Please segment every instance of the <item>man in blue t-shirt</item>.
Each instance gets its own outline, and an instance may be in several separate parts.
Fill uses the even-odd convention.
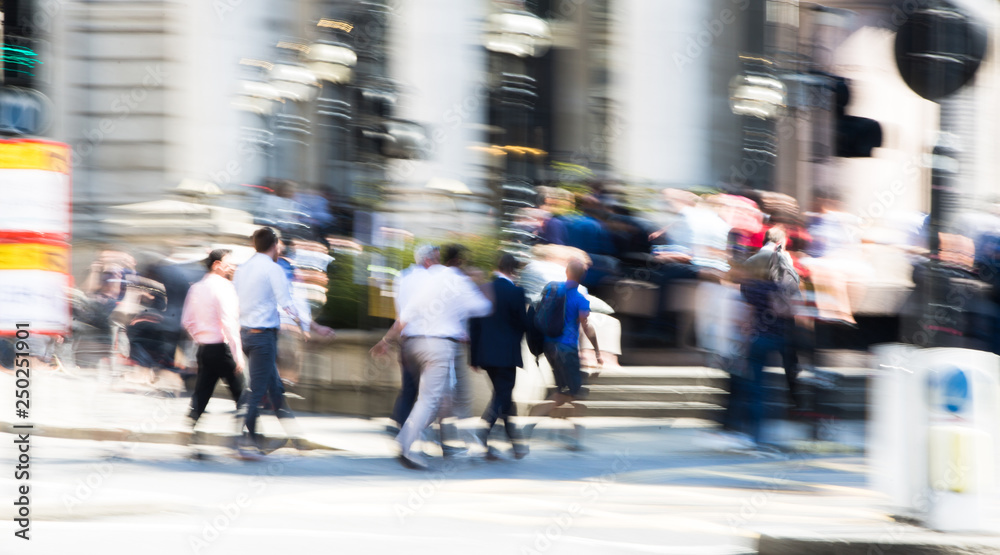
[[[593,346],[598,365],[604,366],[594,327],[589,323],[590,303],[579,291],[579,283],[587,271],[582,262],[576,259],[570,259],[566,271],[567,281],[560,286],[560,290],[565,292],[565,322],[562,335],[557,338],[546,338],[543,351],[552,368],[557,390],[552,402],[537,406],[531,413],[535,416],[547,416],[554,409],[568,403],[572,407],[568,416],[575,416],[573,401],[581,397],[582,377],[579,349],[579,337],[581,328]],[[579,446],[579,427],[574,424],[574,434],[570,447],[576,450]]]

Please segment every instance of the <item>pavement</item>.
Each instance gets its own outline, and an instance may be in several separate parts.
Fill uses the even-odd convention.
[[[343,552],[441,552],[441,537],[457,552],[466,549],[480,553],[840,553],[1000,553],[1000,535],[940,534],[890,516],[883,498],[868,486],[862,431],[844,429],[836,436],[856,439],[836,442],[801,439],[792,424],[773,424],[771,430],[783,448],[772,452],[742,450],[715,432],[713,423],[694,419],[584,418],[583,450],[567,450],[568,421],[521,418],[536,425],[528,458],[515,462],[502,442],[503,460],[493,463],[475,459],[436,459],[430,472],[408,471],[394,461],[398,450],[386,431],[387,419],[301,414],[296,419],[307,442],[305,449],[281,448],[260,462],[235,461],[226,445],[234,428],[234,403],[225,397],[213,398],[199,426],[204,445],[192,446],[184,421],[189,400],[134,376],[127,379],[33,369],[30,383],[31,404],[28,418],[16,419],[13,394],[0,401],[0,430],[12,434],[14,425],[32,424],[33,516],[38,546],[62,547],[60,537],[115,537],[102,552],[129,547],[130,536],[141,542],[142,531],[158,531],[165,540],[146,554],[184,552],[207,553],[259,547],[273,541],[277,547],[315,552],[315,545],[341,546]],[[217,542],[192,530],[213,519],[228,493],[273,475],[281,487],[261,488],[264,501],[247,505],[234,532]],[[985,510],[989,528],[1000,533],[1000,500],[992,499]],[[266,436],[284,437],[274,416],[264,416],[260,424]],[[0,371],[0,391],[15,391],[14,375]],[[0,503],[0,521],[15,518],[14,507],[7,501]],[[0,484],[13,495],[17,483],[5,472]],[[9,469],[17,462],[12,451],[0,460]],[[207,541],[215,551],[198,549],[198,541]]]

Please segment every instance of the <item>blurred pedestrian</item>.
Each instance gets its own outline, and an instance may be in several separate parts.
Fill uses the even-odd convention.
[[[416,403],[397,437],[401,450],[400,460],[403,465],[412,468],[427,468],[427,462],[423,456],[414,452],[413,446],[424,430],[436,420],[450,413],[449,407],[456,384],[455,361],[461,342],[466,339],[468,318],[487,316],[493,308],[485,287],[477,287],[476,283],[461,271],[436,264],[429,269],[424,281],[403,308],[398,326],[392,328],[384,339],[387,343],[396,339],[401,332],[409,334],[401,346],[406,365],[419,370],[419,391]]]
[[[277,338],[280,325],[279,308],[290,315],[300,327],[307,340],[310,332],[309,320],[298,312],[290,293],[289,283],[281,267],[277,263],[279,251],[278,237],[273,229],[264,226],[253,233],[253,243],[256,253],[236,270],[233,280],[240,302],[241,342],[249,360],[250,392],[247,402],[246,425],[248,436],[242,453],[254,456],[262,452],[256,429],[259,406],[266,395],[286,433],[294,442],[301,437],[294,419],[284,400],[284,388],[277,370]],[[333,333],[332,329],[313,323],[312,332],[323,337],[331,337]]]
[[[472,417],[472,407],[474,399],[472,378],[469,368],[469,317],[464,317],[461,322],[462,333],[457,346],[452,367],[454,378],[454,385],[452,393],[441,429],[441,445],[445,456],[470,456],[474,454],[470,449],[480,443],[475,430],[462,426],[461,422]],[[444,247],[441,254],[442,264],[461,279],[471,278],[478,283],[483,282],[483,272],[477,268],[468,267],[468,248],[459,244],[449,244]],[[447,440],[458,440],[462,445],[457,447]]]
[[[567,238],[566,245],[578,248],[586,252],[592,261],[581,283],[592,289],[598,286],[607,278],[613,278],[619,274],[619,262],[614,258],[615,250],[613,239],[606,222],[607,208],[594,195],[580,195],[576,200],[579,214],[567,219],[566,234]]]
[[[482,417],[486,427],[480,438],[481,444],[487,447],[487,458],[496,459],[496,452],[492,447],[488,447],[489,433],[498,419],[503,419],[506,433],[512,444],[515,457],[519,459],[528,454],[528,447],[512,420],[516,413],[512,397],[517,368],[523,366],[521,342],[526,330],[526,306],[524,290],[514,284],[519,263],[511,253],[501,253],[493,285],[495,299],[493,312],[490,316],[470,319],[470,364],[474,369],[483,368],[489,377],[493,387],[493,396]]]
[[[797,378],[798,368],[793,344],[788,339],[790,330],[794,330],[794,317],[801,298],[799,290],[799,278],[794,269],[791,257],[784,251],[786,240],[784,230],[779,226],[768,230],[765,237],[765,246],[745,263],[746,278],[740,289],[746,301],[752,308],[750,341],[746,376],[733,376],[733,387],[737,390],[730,400],[731,407],[727,415],[727,427],[745,432],[758,446],[762,446],[762,427],[764,408],[764,366],[770,353],[777,352],[782,356],[791,397],[795,400],[798,396]]]
[[[130,254],[115,250],[101,250],[90,266],[87,276],[81,284],[81,294],[74,299],[72,312],[74,321],[85,326],[75,326],[71,348],[76,366],[106,368],[111,375],[118,376],[115,351],[119,342],[117,336],[127,320],[122,321],[120,326],[115,325],[113,315],[125,297],[129,284],[135,280],[135,260]]]
[[[545,218],[539,231],[540,238],[544,243],[560,245],[567,245],[567,223],[566,214],[572,209],[573,197],[569,191],[555,187],[538,187],[541,200],[540,209],[544,211]]]
[[[579,291],[580,281],[586,273],[586,266],[579,260],[573,259],[568,262],[566,270],[566,281],[562,283],[553,283],[548,285],[539,304],[538,313],[543,313],[547,295],[559,295],[564,297],[563,306],[563,323],[561,335],[545,337],[544,354],[552,368],[557,390],[551,402],[536,406],[532,412],[532,416],[547,416],[555,409],[567,404],[570,406],[569,417],[577,416],[577,405],[573,402],[583,397],[583,376],[579,352],[580,346],[579,334],[582,329],[593,347],[597,364],[600,368],[604,363],[595,330],[588,320],[590,313],[590,303]],[[573,422],[573,432],[570,448],[575,450],[580,448],[580,426]]]
[[[238,430],[242,428],[242,398],[246,385],[243,371],[246,366],[240,334],[239,315],[239,301],[236,290],[232,282],[235,266],[232,261],[231,251],[227,249],[215,249],[209,255],[206,264],[209,271],[204,278],[191,286],[183,306],[181,321],[184,329],[198,345],[197,352],[198,373],[189,413],[190,426],[193,432],[201,416],[204,412],[219,379],[225,380],[237,408]]]
[[[278,361],[279,375],[284,385],[293,386],[299,382],[307,338],[301,331],[301,327],[285,312],[280,312],[281,322],[278,343]],[[290,293],[298,314],[305,319],[308,327],[313,329],[309,300],[305,289],[299,285],[304,282],[302,276],[307,272],[299,266],[299,254],[296,250],[296,242],[283,237],[279,245],[279,256],[277,263],[282,268],[290,286]],[[322,250],[313,257],[316,261],[317,268],[322,270],[324,279],[326,268],[324,264],[330,257],[325,254],[326,247],[312,242]],[[304,241],[296,241],[300,244],[309,245]]]
[[[440,254],[439,247],[425,243],[414,250],[415,263],[407,268],[394,280],[393,289],[395,293],[394,299],[397,318],[392,327],[391,333],[399,333],[403,342],[413,333],[414,327],[407,330],[401,330],[401,322],[398,318],[407,304],[411,300],[414,291],[419,290],[431,267],[439,264]],[[396,435],[408,417],[417,399],[419,380],[419,369],[410,367],[400,351],[401,389],[393,406],[392,419],[397,425],[391,431]],[[371,351],[372,356],[384,356],[388,349],[388,344],[383,338]]]

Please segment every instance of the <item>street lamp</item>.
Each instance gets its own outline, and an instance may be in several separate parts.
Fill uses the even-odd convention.
[[[498,88],[493,92],[499,103],[498,109],[499,125],[505,135],[505,142],[514,147],[528,147],[529,137],[530,114],[537,98],[537,82],[528,75],[526,59],[545,55],[552,43],[551,31],[545,20],[521,9],[510,9],[491,14],[487,19],[482,40],[486,50],[497,54],[500,67]],[[528,175],[528,158],[525,151],[514,150],[520,156],[507,156],[507,168],[501,179],[500,194],[501,213],[500,232],[508,237],[501,240],[514,248],[513,234],[514,213],[520,208],[534,205],[534,190],[532,181]]]
[[[242,80],[238,83],[239,89],[231,104],[238,109],[264,116],[271,114],[276,104],[283,100],[279,90],[271,84],[259,81],[247,80]]]
[[[249,58],[242,58],[239,63],[247,75],[237,83],[237,90],[231,102],[232,106],[242,112],[256,116],[248,118],[247,123],[239,125],[242,130],[241,143],[250,149],[255,154],[248,163],[255,161],[261,165],[250,171],[250,175],[260,174],[265,177],[272,176],[274,138],[273,127],[273,116],[284,102],[282,95],[278,88],[265,80],[275,64],[264,60]]]
[[[545,54],[552,43],[551,32],[548,24],[542,19],[530,13],[518,10],[507,10],[501,13],[492,14],[488,17],[484,39],[484,44],[489,51],[513,55],[520,58],[531,57],[539,57]]]
[[[309,68],[318,79],[333,85],[322,89],[322,94],[317,102],[318,126],[325,135],[325,142],[329,143],[330,150],[327,156],[323,157],[321,180],[340,194],[351,194],[350,183],[349,145],[348,140],[349,124],[352,119],[352,110],[345,87],[350,83],[358,59],[355,51],[344,43],[318,42],[312,44],[304,54]]]
[[[750,116],[765,120],[777,118],[786,104],[786,86],[777,78],[753,75],[737,75],[730,82],[730,105],[733,113],[740,116]]]
[[[357,64],[357,56],[354,50],[343,44],[316,43],[311,45],[305,56],[308,61],[308,67],[318,79],[334,84],[345,84],[350,82],[353,72],[352,68]]]
[[[269,73],[270,84],[277,90],[280,97],[292,101],[311,101],[316,95],[319,84],[317,77],[308,67],[286,63],[274,64]]]

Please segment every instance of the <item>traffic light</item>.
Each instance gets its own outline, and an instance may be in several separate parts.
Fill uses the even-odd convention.
[[[846,115],[845,111],[850,99],[850,87],[848,82],[844,77],[833,76],[836,102],[834,109],[836,146],[835,155],[839,157],[871,157],[873,148],[882,146],[883,136],[881,126],[875,119]]]
[[[34,0],[0,0],[0,11],[2,15],[0,50],[0,86],[0,135],[36,135],[44,132],[50,123],[50,101],[38,90],[48,81],[42,73],[44,67],[40,54],[43,43],[36,37],[39,33],[35,26],[36,13],[33,6]]]
[[[9,87],[36,88],[37,77],[43,63],[39,55],[39,42],[35,36],[35,29],[31,19],[33,13],[31,0],[7,0],[0,3],[3,13],[2,51],[3,85]]]

